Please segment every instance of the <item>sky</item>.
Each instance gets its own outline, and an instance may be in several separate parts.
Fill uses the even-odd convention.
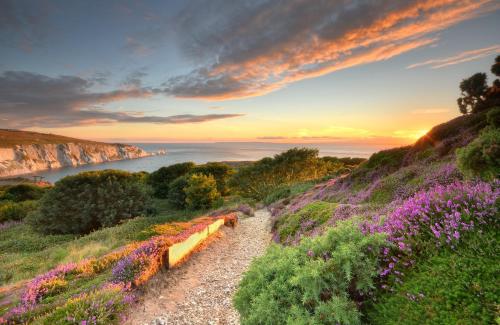
[[[420,0],[416,1],[368,0],[337,1],[311,0],[228,0],[98,1],[0,0],[0,128],[22,129],[104,141],[146,142],[261,141],[274,142],[357,143],[393,146],[411,143],[433,126],[460,115],[456,103],[459,81],[477,72],[488,72],[495,56],[500,54],[500,2],[496,0]]]

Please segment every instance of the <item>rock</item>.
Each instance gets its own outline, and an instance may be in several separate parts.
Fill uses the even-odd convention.
[[[44,170],[63,167],[71,167],[93,163],[99,163],[113,161],[139,158],[151,155],[139,147],[122,144],[113,144],[84,142],[86,143],[41,144],[21,145],[17,145],[11,148],[0,148],[0,177],[13,176]]]

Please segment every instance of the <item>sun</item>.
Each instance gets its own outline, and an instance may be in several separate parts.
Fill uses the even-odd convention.
[[[429,129],[421,129],[423,130],[419,130],[415,132],[413,136],[415,138],[413,139],[418,139],[425,135],[429,132]]]

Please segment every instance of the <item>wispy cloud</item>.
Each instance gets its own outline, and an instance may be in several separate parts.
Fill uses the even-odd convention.
[[[164,92],[177,97],[200,98],[211,100],[222,100],[257,96],[282,88],[295,81],[323,75],[330,72],[362,64],[385,60],[420,47],[434,44],[438,41],[437,32],[458,23],[478,16],[484,13],[498,9],[498,3],[492,0],[424,0],[394,1],[390,0],[345,2],[333,1],[318,2],[314,5],[304,0],[243,2],[226,0],[191,1],[179,16],[177,23],[177,34],[185,54],[203,65],[187,74],[171,78],[163,84]]]
[[[475,60],[500,53],[500,45],[494,45],[489,47],[473,50],[467,51],[445,58],[433,59],[410,65],[406,68],[409,69],[425,66],[429,66],[433,69],[436,69],[458,64]]]
[[[8,71],[0,74],[0,113],[1,127],[18,128],[35,127],[65,127],[79,125],[89,125],[121,122],[122,123],[146,123],[169,124],[198,123],[242,116],[242,114],[212,114],[200,115],[186,114],[170,116],[148,116],[141,112],[119,112],[102,109],[101,105],[112,102],[133,98],[142,98],[151,97],[159,92],[155,89],[140,87],[140,83],[133,82],[136,86],[104,92],[93,92],[92,88],[96,81],[73,76],[50,77],[43,75],[19,71]]]

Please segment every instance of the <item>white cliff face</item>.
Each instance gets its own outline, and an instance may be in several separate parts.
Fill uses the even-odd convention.
[[[50,169],[71,166],[77,166],[86,164],[139,158],[151,155],[140,148],[133,146],[121,144],[79,143],[67,143],[65,144],[44,144],[18,145],[13,148],[0,148],[0,177],[12,176]]]

